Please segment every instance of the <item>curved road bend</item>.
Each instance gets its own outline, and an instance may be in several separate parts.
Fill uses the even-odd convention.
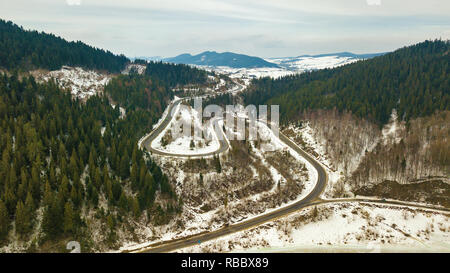
[[[137,250],[137,252],[155,253],[158,252],[169,252],[178,249],[198,244],[199,241],[203,242],[248,229],[252,227],[260,225],[287,215],[307,206],[316,201],[325,188],[327,180],[327,176],[325,170],[319,162],[315,161],[312,157],[302,150],[293,142],[281,133],[279,133],[279,138],[287,145],[293,149],[306,159],[310,163],[311,163],[318,173],[318,180],[313,190],[303,199],[287,206],[240,223],[228,226],[215,231],[195,235],[167,242],[162,242],[161,244],[148,247],[141,250]]]
[[[395,201],[390,201],[367,199],[362,198],[326,200],[321,200],[319,197],[325,188],[327,181],[327,175],[323,166],[317,161],[304,151],[286,136],[279,132],[279,137],[283,142],[302,156],[317,170],[318,176],[317,182],[313,190],[303,199],[287,206],[240,223],[231,225],[211,232],[205,232],[169,241],[157,243],[151,245],[131,252],[143,252],[147,253],[168,252],[198,244],[199,242],[203,242],[211,240],[237,232],[245,230],[277,219],[292,213],[306,207],[327,203],[354,202],[361,202],[386,204],[407,206],[428,209],[436,209],[442,212],[450,213],[449,209],[434,208],[424,205],[412,205],[405,202]],[[182,101],[178,100],[173,103],[170,107],[168,115],[158,128],[151,133],[143,142],[144,147],[155,153],[162,155],[177,156],[182,157],[187,155],[181,155],[165,153],[151,149],[151,143],[159,133],[161,133],[171,120],[171,110],[175,107]],[[228,145],[225,140],[224,145]]]
[[[236,224],[232,225],[210,232],[205,232],[165,242],[156,243],[146,247],[132,251],[133,252],[149,253],[168,252],[195,245],[199,243],[215,239],[254,227],[268,222],[273,221],[304,208],[317,205],[328,203],[361,202],[403,206],[426,209],[431,209],[446,213],[450,213],[450,209],[433,207],[425,205],[406,203],[408,202],[378,200],[363,198],[335,199],[331,200],[323,200],[319,198],[325,187],[327,182],[327,175],[325,170],[322,165],[301,149],[292,141],[280,132],[279,137],[283,142],[304,157],[318,171],[318,179],[314,189],[303,199],[297,202],[269,213],[264,214],[252,219]]]
[[[173,153],[166,152],[154,149],[151,146],[152,143],[158,135],[162,133],[169,124],[173,117],[172,114],[174,114],[173,111],[182,101],[190,98],[182,98],[172,102],[169,106],[168,113],[165,118],[158,127],[154,130],[143,140],[141,145],[153,154],[156,154],[164,156],[188,158],[193,157],[206,157],[216,155],[224,152],[229,149],[229,145],[224,134],[222,130],[219,130],[223,137],[219,138],[219,145],[220,143],[219,149],[213,152],[204,153],[200,154],[191,154],[189,155]],[[238,89],[233,92],[239,92],[243,90],[245,86],[236,82],[234,83],[238,85]],[[203,96],[208,98],[208,95]]]
[[[162,133],[167,126],[169,126],[170,122],[173,117],[173,110],[185,99],[180,99],[173,102],[169,107],[168,112],[165,118],[158,127],[154,130],[143,140],[142,145],[144,147],[153,154],[172,157],[182,157],[186,158],[195,157],[206,157],[211,156],[225,152],[229,149],[229,145],[224,135],[222,130],[218,130],[221,132],[222,136],[221,138],[218,136],[220,146],[218,150],[211,152],[199,154],[188,154],[190,155],[173,153],[166,152],[152,148],[151,145],[158,135]],[[217,120],[214,122],[218,122]],[[215,125],[218,126],[218,124]]]

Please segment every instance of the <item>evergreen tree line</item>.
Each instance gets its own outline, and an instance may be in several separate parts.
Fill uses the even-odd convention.
[[[253,81],[244,96],[245,104],[269,104],[280,105],[281,122],[287,122],[298,119],[303,112],[308,109],[331,109],[335,108],[340,111],[349,111],[359,117],[366,118],[379,124],[383,124],[388,121],[393,108],[397,109],[400,118],[407,121],[413,118],[430,115],[439,110],[449,110],[450,92],[450,41],[427,41],[408,47],[403,48],[388,54],[336,68],[309,72],[275,79],[267,77]]]
[[[147,66],[145,74],[157,79],[168,87],[173,88],[178,85],[199,84],[206,84],[208,77],[208,73],[204,70],[199,69],[188,65],[182,64],[175,64],[159,62],[154,62],[152,61],[147,64]]]
[[[6,238],[12,227],[11,223],[15,220],[15,231],[20,238],[26,239],[39,221],[36,217],[37,209],[43,208],[42,231],[51,239],[56,239],[60,236],[80,237],[86,222],[81,212],[83,208],[96,209],[101,195],[105,197],[111,210],[118,211],[122,215],[139,216],[145,210],[155,210],[161,215],[169,215],[177,210],[176,196],[170,185],[167,177],[153,161],[144,159],[144,154],[136,145],[138,138],[151,129],[151,125],[160,117],[162,106],[153,107],[148,104],[146,110],[129,108],[125,118],[121,119],[119,107],[112,108],[109,101],[106,97],[93,96],[84,103],[72,99],[71,94],[59,88],[55,82],[37,84],[32,76],[19,80],[16,73],[10,77],[5,74],[0,76],[0,175],[0,242]],[[171,205],[164,208],[155,203],[155,195],[157,191],[161,192]],[[161,101],[153,101],[156,105]],[[127,187],[131,192],[123,190]]]
[[[159,79],[145,75],[131,74],[129,75],[120,75],[112,79],[105,88],[105,93],[111,96],[112,100],[119,103],[123,107],[130,110],[141,109],[150,110],[155,113],[162,113],[164,110],[168,101],[170,101],[173,97],[172,93]]]
[[[79,41],[73,42],[69,42],[52,34],[47,34],[43,32],[33,31],[28,31],[9,21],[0,20],[0,67],[10,70],[13,69],[30,70],[40,68],[51,70],[55,70],[60,69],[63,65],[72,66],[79,66],[88,69],[104,70],[112,73],[116,73],[121,71],[129,61],[124,55],[117,56],[110,52],[89,46]]]

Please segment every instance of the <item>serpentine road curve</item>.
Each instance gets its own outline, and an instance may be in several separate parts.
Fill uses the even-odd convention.
[[[142,140],[141,144],[141,148],[143,147],[148,150],[151,154],[155,154],[163,156],[176,157],[186,158],[205,157],[216,155],[224,152],[229,149],[229,145],[221,129],[220,132],[222,135],[221,137],[217,137],[220,145],[216,151],[206,153],[196,154],[182,154],[165,152],[157,149],[152,148],[152,142],[164,131],[167,126],[169,126],[171,121],[175,114],[174,109],[185,99],[179,99],[172,102],[169,106],[168,112],[166,116],[159,126],[155,129]],[[215,126],[219,126],[217,125],[218,120],[213,121],[216,123]]]
[[[174,157],[188,158],[207,157],[220,154],[228,150],[229,148],[229,144],[226,140],[223,130],[219,130],[222,135],[220,138],[218,135],[218,139],[220,146],[216,151],[206,153],[196,154],[182,154],[172,153],[166,152],[152,148],[152,142],[156,139],[159,134],[161,134],[170,123],[176,112],[174,111],[183,100],[190,99],[188,98],[179,98],[181,99],[174,100],[169,106],[167,114],[158,127],[149,134],[144,137],[139,143],[140,149],[144,148],[148,150],[151,154],[155,154],[163,156]],[[237,93],[242,91],[245,87],[244,85],[234,82],[238,86],[235,90],[230,88],[229,92],[233,93]],[[217,123],[218,121],[216,118],[214,126],[217,126],[218,129],[219,127]],[[202,97],[209,97],[206,95]]]
[[[214,231],[201,233],[173,240],[156,243],[140,248],[125,252],[151,253],[164,252],[169,252],[197,244],[203,242],[211,240],[244,230],[272,221],[290,214],[304,208],[326,203],[357,202],[374,203],[392,205],[397,205],[427,209],[433,209],[445,213],[450,213],[449,209],[438,208],[425,205],[420,205],[397,201],[376,200],[367,198],[338,199],[330,200],[323,200],[319,198],[326,186],[328,178],[324,166],[303,150],[286,136],[279,132],[279,139],[307,160],[316,170],[318,174],[316,183],[314,189],[303,199],[291,204],[273,211],[239,223],[230,225]],[[169,125],[172,118],[172,110],[184,99],[180,99],[173,102],[170,106],[168,113],[166,117],[159,126],[142,140],[141,145],[147,149],[152,153],[164,156],[187,157],[191,157],[194,155],[183,155],[167,153],[151,148],[152,141]],[[212,153],[201,155],[204,156],[221,153],[229,149],[227,141],[223,140],[218,150]]]
[[[279,139],[302,156],[317,170],[318,178],[314,188],[304,199],[276,210],[237,224],[231,225],[215,231],[191,236],[183,239],[175,240],[139,249],[132,252],[167,252],[192,245],[196,244],[200,241],[202,242],[210,240],[240,231],[271,221],[289,214],[307,206],[313,202],[318,200],[318,198],[325,188],[327,180],[327,175],[323,166],[288,138],[279,132]],[[183,100],[181,99],[173,102],[169,107],[168,113],[165,119],[161,122],[160,126],[153,131],[143,140],[141,145],[147,149],[152,153],[165,156],[192,157],[192,155],[181,155],[162,152],[151,148],[152,141],[169,125],[172,118],[172,110]],[[226,140],[223,140],[218,151],[211,153],[215,154],[228,149],[228,144]]]

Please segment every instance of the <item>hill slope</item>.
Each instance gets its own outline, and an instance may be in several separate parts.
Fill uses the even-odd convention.
[[[245,68],[268,67],[278,67],[276,64],[268,62],[258,57],[247,56],[247,55],[233,53],[229,52],[219,53],[212,51],[207,51],[197,55],[184,54],[171,58],[163,59],[167,62],[187,64],[203,65],[212,66],[226,66],[234,68]]]
[[[386,54],[387,53],[361,54],[355,54],[348,52],[342,52],[340,53],[332,53],[316,55],[303,55],[295,57],[267,58],[266,61],[272,62],[288,70],[294,71],[298,71],[302,72],[328,68],[332,68],[351,63],[355,62],[359,60],[368,59]]]
[[[381,124],[386,123],[389,119],[392,109],[396,108],[400,118],[406,120],[416,117],[430,115],[436,110],[448,110],[450,99],[449,93],[450,87],[449,67],[450,59],[450,43],[446,41],[426,41],[416,45],[403,48],[391,53],[371,59],[354,63],[334,69],[328,69],[275,79],[266,78],[254,81],[245,96],[246,104],[280,104],[280,113],[284,121],[297,119],[300,113],[307,109],[331,109],[336,108],[341,111],[347,110],[360,117],[368,118]]]
[[[28,31],[9,21],[0,20],[0,67],[7,69],[17,69],[30,70],[40,68],[52,70],[60,69],[63,65],[72,66],[78,66],[89,69],[104,70],[115,73],[120,72],[129,61],[124,55],[117,56],[110,52],[89,46],[79,41],[75,42],[69,42],[52,34],[47,34],[43,32],[33,31]]]

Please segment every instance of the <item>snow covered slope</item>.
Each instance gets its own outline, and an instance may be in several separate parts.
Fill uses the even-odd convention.
[[[347,64],[357,61],[361,59],[351,57],[329,56],[318,57],[308,56],[302,56],[302,57],[267,59],[270,61],[277,64],[285,69],[300,72],[320,69],[331,68]]]
[[[32,73],[37,79],[39,81],[47,81],[51,79],[55,79],[62,88],[66,88],[71,90],[72,95],[81,99],[85,99],[100,92],[103,92],[104,86],[108,83],[111,78],[111,75],[103,74],[91,70],[87,71],[82,68],[78,67],[73,67],[63,66],[60,70],[50,71],[51,72],[33,71]]]
[[[207,65],[204,64],[196,66],[205,69],[227,75],[233,78],[251,79],[269,76],[275,78],[298,73],[315,70],[328,68],[332,68],[352,63],[357,61],[382,55],[382,53],[378,54],[361,54],[361,55],[345,52],[343,53],[339,53],[315,55],[305,55],[294,57],[270,58],[265,59],[265,61],[272,63],[277,66],[273,67],[236,67],[212,65],[211,64]]]

